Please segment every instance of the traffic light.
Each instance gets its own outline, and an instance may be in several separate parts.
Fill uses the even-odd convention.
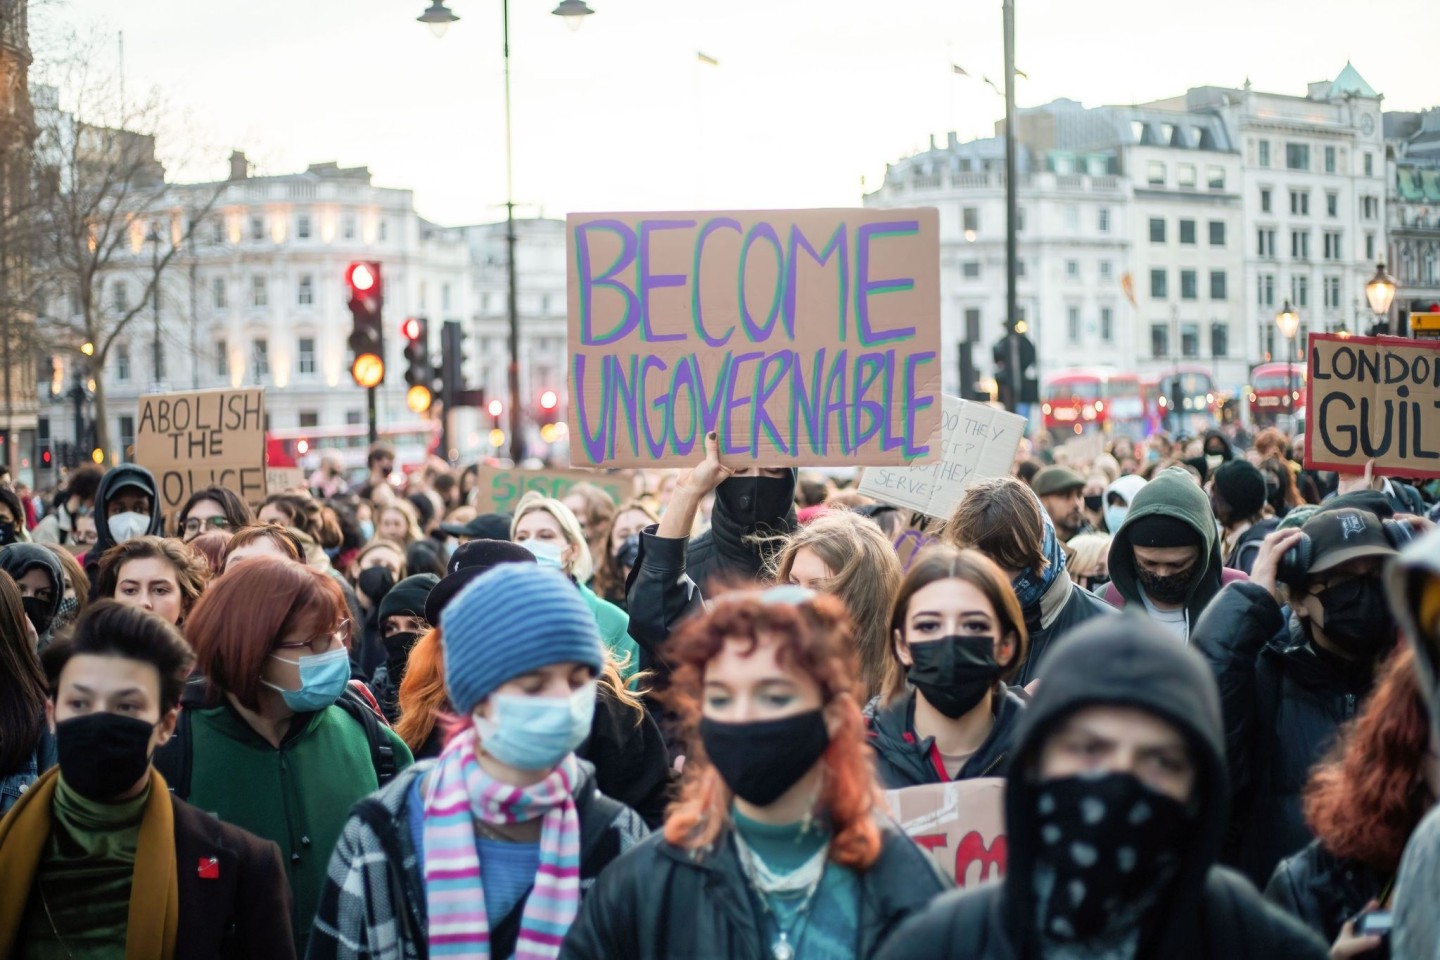
[[[539,395],[539,414],[537,418],[542,425],[554,424],[558,417],[559,397],[556,391],[552,389],[546,389]]]
[[[466,334],[461,323],[454,320],[448,320],[443,323],[441,333],[441,355],[439,377],[439,392],[447,412],[459,406],[458,399],[461,393],[466,390],[464,379],[465,358],[464,345]]]
[[[500,428],[501,420],[503,413],[503,404],[501,400],[497,398],[489,401],[487,409],[492,421],[492,428],[496,429]]]
[[[351,371],[353,380],[361,387],[372,388],[383,382],[385,373],[382,324],[383,289],[380,264],[373,261],[360,261],[349,264],[345,273],[345,280],[348,290],[348,306],[353,316],[353,326],[349,341],[353,356]]]
[[[401,332],[405,340],[404,355],[406,366],[404,377],[408,387],[406,400],[409,408],[417,414],[428,412],[434,400],[435,372],[431,364],[428,343],[428,323],[425,317],[409,317],[402,323]]]

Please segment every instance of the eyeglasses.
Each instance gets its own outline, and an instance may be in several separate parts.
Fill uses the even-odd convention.
[[[212,530],[229,530],[232,525],[229,519],[222,515],[205,518],[188,518],[183,525],[184,533],[198,533],[207,527]]]
[[[338,641],[342,646],[349,642],[351,635],[351,620],[347,618],[341,621],[335,629],[328,633],[320,635],[304,641],[281,643],[275,645],[275,650],[308,648],[313,652],[324,652],[332,647]]]

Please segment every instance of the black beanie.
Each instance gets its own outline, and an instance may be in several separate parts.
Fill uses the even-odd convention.
[[[1128,534],[1131,545],[1152,548],[1168,548],[1201,545],[1201,534],[1187,522],[1177,517],[1158,514],[1151,514],[1125,524],[1124,528]]]
[[[1257,468],[1244,459],[1235,459],[1225,463],[1213,472],[1214,489],[1231,509],[1234,520],[1244,520],[1260,513],[1266,502],[1266,484],[1263,476]]]
[[[391,616],[404,616],[425,617],[426,602],[431,591],[439,582],[439,576],[426,573],[407,577],[394,586],[384,597],[379,605],[378,614],[380,622]]]

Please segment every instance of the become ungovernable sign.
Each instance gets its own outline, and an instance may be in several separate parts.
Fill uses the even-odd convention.
[[[569,437],[572,463],[614,467],[692,464],[703,455],[705,434],[719,433],[722,462],[770,465],[908,465],[929,462],[939,456],[940,413],[938,213],[925,209],[573,214],[567,218],[569,345]]]

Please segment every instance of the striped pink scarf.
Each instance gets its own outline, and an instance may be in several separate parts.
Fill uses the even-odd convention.
[[[577,914],[579,905],[580,842],[579,816],[570,791],[581,773],[573,753],[542,781],[525,789],[500,782],[486,774],[476,758],[477,735],[472,727],[454,738],[442,753],[433,773],[424,808],[423,848],[430,957],[487,960],[490,956],[490,924],[486,915],[481,870],[472,819],[502,825],[542,818],[538,874],[523,910],[515,957],[519,960],[557,958],[562,941]]]

